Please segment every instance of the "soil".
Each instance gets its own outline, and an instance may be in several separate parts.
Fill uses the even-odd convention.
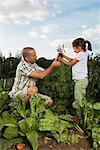
[[[60,144],[56,143],[57,142],[53,140],[52,142],[52,140],[46,141],[44,139],[40,139],[42,140],[39,140],[39,145],[38,150],[90,150],[89,144],[88,143],[86,139],[80,139],[78,143],[76,144],[70,144],[70,145],[67,143],[58,143]],[[26,147],[25,145],[24,150],[33,150],[27,146]],[[12,147],[14,148],[10,149],[11,150],[16,150],[16,148]]]
[[[48,138],[47,137],[45,138],[39,139],[38,144],[38,150],[90,150],[90,146],[88,141],[86,140],[86,136],[85,136],[82,134],[80,134],[80,138],[78,143],[73,144],[71,143],[72,144],[66,143],[59,143],[59,144],[54,140],[56,139]],[[24,150],[31,150],[33,149],[28,146],[28,143],[24,146]],[[13,149],[9,149],[12,150],[16,150],[16,149],[14,146]],[[75,133],[77,134],[76,130]],[[74,133],[74,131],[71,132]]]
[[[89,148],[90,150],[89,145],[86,139],[82,138],[82,140],[81,138],[77,144],[72,144],[68,145],[68,143],[61,143],[57,144],[56,141],[52,140],[54,141],[50,140],[49,141],[41,140],[39,142],[39,146],[38,150],[89,150]]]

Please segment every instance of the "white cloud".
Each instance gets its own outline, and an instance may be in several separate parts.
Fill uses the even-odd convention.
[[[48,35],[49,34],[53,32],[57,29],[58,29],[58,26],[54,24],[48,24],[50,25],[45,25],[39,28],[32,28],[32,29],[29,33],[32,37],[37,38],[39,38],[46,39]]]
[[[93,27],[88,28],[83,30],[81,34],[76,36],[75,38],[74,36],[71,38],[61,39],[57,39],[50,44],[51,47],[55,47],[56,48],[60,45],[64,44],[65,46],[65,50],[73,49],[72,48],[72,41],[77,38],[81,37],[85,39],[90,41],[92,45],[93,52],[96,53],[99,51],[96,51],[100,49],[100,24],[98,24]]]
[[[32,32],[31,30],[29,33],[33,38],[37,38],[39,36],[36,28],[32,28]]]
[[[53,24],[50,24],[42,26],[41,31],[45,34],[51,33],[52,32],[56,30],[57,30],[58,26],[59,25]]]
[[[43,39],[46,39],[48,37],[44,34],[42,34],[39,36]]]
[[[60,45],[61,46],[64,44],[66,50],[71,49],[72,49],[72,44],[71,44],[73,40],[72,38],[68,39],[58,39],[54,41],[49,45],[56,48]]]
[[[20,0],[9,0],[9,3],[8,0],[0,0],[1,5],[5,7],[12,6],[12,5],[16,5],[19,1]]]
[[[2,22],[6,23],[8,21],[8,17],[4,15],[0,15],[0,22]]]
[[[82,33],[83,37],[91,42],[92,44],[93,51],[99,52],[96,50],[100,50],[100,24],[97,24],[96,26],[85,29]]]
[[[48,4],[46,0],[43,0],[43,4],[47,6]]]
[[[56,15],[56,13],[53,13],[52,15],[53,19]]]
[[[14,23],[21,23],[22,21],[22,24],[29,22],[33,20],[41,21],[46,19],[50,14],[47,8],[46,1],[32,0],[8,0],[10,1],[6,0],[0,0],[0,21],[4,22],[9,21],[14,21]]]
[[[89,28],[85,29],[82,33],[85,38],[89,38],[89,39],[93,38],[91,39],[100,38],[100,24],[99,24],[94,27]]]
[[[83,29],[87,28],[87,25],[83,24],[84,25],[81,25],[82,30]]]
[[[59,7],[59,5],[55,4],[54,3],[54,7],[58,9]]]

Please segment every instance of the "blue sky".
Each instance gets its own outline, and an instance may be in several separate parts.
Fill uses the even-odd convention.
[[[54,58],[57,54],[56,49],[56,47],[63,44],[64,43],[66,48],[66,52],[70,53],[71,56],[70,50],[72,52],[72,48],[71,44],[74,39],[78,37],[82,37],[86,39],[91,41],[94,53],[97,53],[100,49],[99,38],[100,40],[100,0],[54,0],[0,0],[0,49],[3,53],[4,55],[8,56],[10,50],[14,56],[17,52],[19,53],[26,46],[30,46],[35,48],[37,52],[38,57]]]

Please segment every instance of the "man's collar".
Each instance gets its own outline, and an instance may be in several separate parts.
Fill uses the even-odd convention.
[[[35,62],[31,64],[32,63],[28,63],[27,60],[26,62],[23,56],[22,57],[21,61],[26,65],[28,66],[35,65]]]

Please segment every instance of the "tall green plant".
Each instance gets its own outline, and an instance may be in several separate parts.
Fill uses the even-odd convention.
[[[89,84],[87,90],[87,99],[92,102],[97,102],[98,101],[99,103],[100,99],[100,54],[99,54],[93,58],[90,58],[88,63],[89,73]]]
[[[67,111],[65,110],[71,108],[71,106],[73,99],[73,82],[71,78],[71,68],[63,64],[62,65],[60,68],[58,68],[55,70],[44,79],[45,80],[39,81],[38,80],[37,85],[41,93],[43,93],[47,95],[48,95],[54,99],[54,105],[52,106],[52,110],[58,113],[63,113]]]

